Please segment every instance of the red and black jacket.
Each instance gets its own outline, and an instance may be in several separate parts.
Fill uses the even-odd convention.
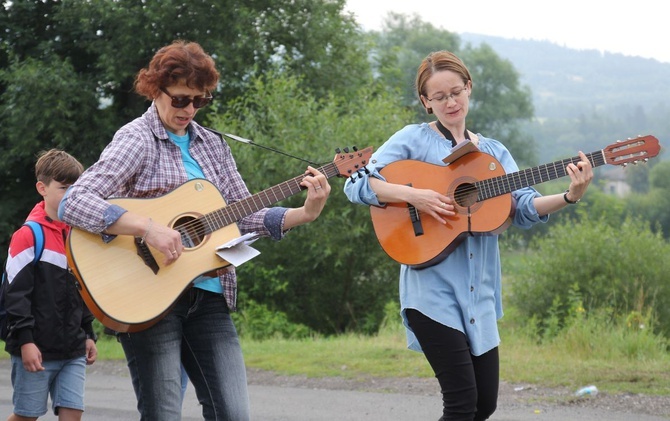
[[[92,323],[94,318],[84,303],[77,289],[75,279],[68,269],[65,245],[69,227],[62,222],[53,220],[47,216],[44,207],[44,202],[40,202],[33,209],[27,219],[36,221],[42,225],[44,236],[44,249],[40,259],[34,266],[35,242],[31,229],[24,225],[13,234],[10,244],[6,267],[7,280],[5,302],[9,332],[4,349],[12,355],[21,356],[21,345],[35,342],[41,353],[44,361],[76,358],[86,354],[86,336],[93,336]]]

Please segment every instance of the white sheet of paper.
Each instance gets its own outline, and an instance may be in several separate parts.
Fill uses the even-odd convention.
[[[260,254],[260,251],[257,250],[246,244],[237,244],[237,245],[219,250],[215,251],[217,255],[234,266],[237,267]]]
[[[235,246],[239,244],[243,244],[248,245],[252,243],[258,239],[258,235],[255,231],[251,233],[248,233],[241,236],[233,239],[217,247],[216,246],[216,251],[230,248]]]

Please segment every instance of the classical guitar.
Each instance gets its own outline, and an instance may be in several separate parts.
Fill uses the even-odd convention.
[[[213,184],[203,179],[191,180],[166,195],[151,199],[129,198],[111,198],[107,200],[131,211],[151,216],[155,223],[165,224],[180,232],[185,249],[179,259],[171,265],[164,265],[161,253],[131,236],[119,236],[109,243],[104,243],[99,235],[75,228],[71,230],[67,243],[68,262],[79,283],[80,291],[85,302],[96,318],[104,325],[118,332],[136,332],[147,328],[159,321],[193,280],[202,274],[230,265],[215,253],[215,248],[241,236],[236,222],[257,211],[305,190],[300,184],[305,175],[301,175],[227,206],[223,196]],[[338,152],[333,162],[318,169],[328,178],[336,176],[349,177],[366,165],[372,153],[372,147],[361,150]]]
[[[422,215],[409,203],[391,203],[381,207],[370,206],[370,212],[375,232],[382,249],[395,261],[416,268],[432,266],[447,257],[467,236],[499,234],[509,226],[513,209],[512,191],[562,177],[567,175],[566,165],[580,161],[579,156],[507,174],[501,164],[491,155],[474,150],[465,153],[443,166],[412,160],[397,161],[386,166],[380,172],[389,182],[441,192],[454,199],[456,215],[448,219],[445,226],[432,217]],[[602,150],[586,155],[593,168],[605,164],[622,165],[644,161],[659,154],[660,146],[658,140],[652,136],[645,136],[615,143]]]

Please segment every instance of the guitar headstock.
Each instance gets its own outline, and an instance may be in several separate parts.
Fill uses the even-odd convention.
[[[652,135],[648,135],[621,141],[619,141],[604,148],[603,152],[605,159],[608,164],[625,166],[631,162],[635,164],[642,161],[645,162],[650,158],[657,156],[660,150],[660,145],[658,139]]]
[[[368,164],[374,148],[371,146],[359,151],[356,147],[353,147],[351,152],[348,147],[341,151],[338,149],[333,161],[333,163],[337,169],[339,177],[349,177],[365,167]]]

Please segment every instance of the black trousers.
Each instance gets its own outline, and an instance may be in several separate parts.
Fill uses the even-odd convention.
[[[409,325],[420,343],[427,360],[431,366],[440,385],[443,399],[443,412],[442,421],[486,421],[496,410],[499,384],[499,356],[497,347],[480,356],[472,356],[466,336],[462,333],[432,320],[416,310],[408,309],[406,313]]]

